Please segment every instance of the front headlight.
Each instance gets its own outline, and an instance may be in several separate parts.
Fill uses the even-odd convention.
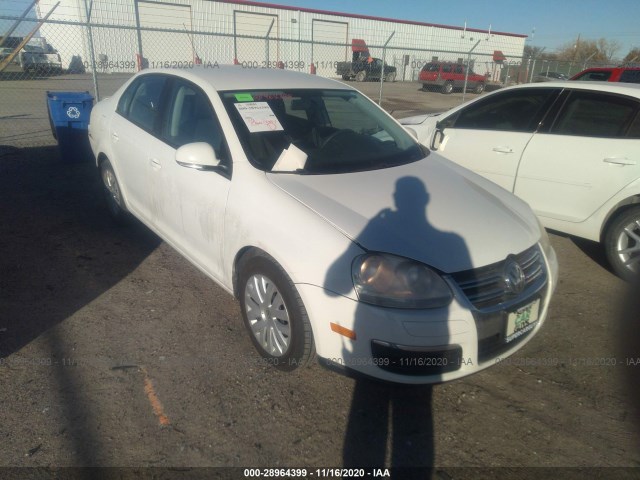
[[[548,254],[552,248],[548,234],[546,230],[536,215],[536,219],[541,233],[540,242],[539,242],[545,254]]]
[[[431,308],[437,308],[446,306],[453,300],[453,295],[448,285],[439,274],[425,265],[416,261],[394,255],[381,253],[369,253],[355,258],[352,267],[352,275],[354,286],[360,301],[371,304],[387,307],[412,309]]]

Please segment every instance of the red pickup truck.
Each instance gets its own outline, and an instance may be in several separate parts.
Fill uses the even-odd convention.
[[[449,62],[430,62],[425,64],[420,73],[419,78],[423,85],[423,90],[429,90],[434,87],[438,87],[442,93],[448,94],[452,93],[454,89],[460,89],[464,88],[466,68],[464,64]],[[482,93],[485,89],[486,77],[475,73],[469,69],[467,81],[467,88],[478,94]]]

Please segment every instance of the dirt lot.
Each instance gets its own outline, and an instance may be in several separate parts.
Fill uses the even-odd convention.
[[[637,294],[606,270],[596,244],[552,235],[561,266],[560,280],[546,326],[513,358],[467,379],[433,387],[402,387],[350,379],[317,366],[287,374],[273,370],[256,357],[234,300],[136,221],[117,227],[107,216],[101,200],[98,177],[90,164],[66,164],[53,146],[20,148],[0,147],[0,406],[0,467],[116,466],[121,467],[162,467],[154,478],[214,478],[221,475],[245,479],[243,470],[190,470],[185,467],[322,467],[361,466],[426,467],[434,464],[436,469],[403,471],[394,478],[425,478],[432,472],[436,478],[620,478],[638,478],[637,469],[594,469],[590,467],[640,467],[638,408],[640,395],[629,387],[640,385]],[[409,112],[418,86],[398,86],[396,109]],[[414,109],[437,110],[442,97],[455,102],[460,98],[423,94],[434,103]],[[582,467],[586,470],[516,470],[506,467]],[[3,111],[13,101],[3,82],[0,91]],[[4,470],[20,476],[24,471]]]

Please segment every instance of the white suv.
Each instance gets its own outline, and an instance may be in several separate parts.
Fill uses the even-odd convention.
[[[640,272],[640,85],[599,82],[549,82],[540,84],[528,84],[504,89],[479,98],[441,114],[404,118],[400,122],[416,132],[419,140],[447,158],[482,175],[528,202],[545,227],[603,243],[611,266],[618,275],[627,279],[636,278]]]

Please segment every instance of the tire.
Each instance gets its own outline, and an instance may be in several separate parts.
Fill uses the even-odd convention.
[[[615,217],[608,226],[604,236],[604,246],[607,259],[615,274],[627,281],[638,282],[640,279],[640,207],[634,207],[624,211]]]
[[[385,75],[385,81],[390,82],[394,82],[396,77],[396,72],[391,72]]]
[[[347,81],[351,80],[350,79],[350,76],[348,75],[342,75],[342,80]]]
[[[474,89],[474,93],[476,94],[480,94],[484,92],[485,88],[485,84],[481,82],[477,83]]]
[[[366,80],[367,76],[366,71],[362,70],[355,75],[355,80],[358,82],[362,82]]]
[[[451,94],[453,91],[453,82],[449,81],[447,81],[442,87],[442,93],[445,94]]]
[[[108,211],[112,218],[119,222],[124,220],[127,214],[127,211],[119,184],[111,163],[108,159],[104,159],[100,164],[99,169],[103,187],[104,196]]]
[[[260,252],[254,252],[242,258],[239,267],[239,297],[243,320],[257,352],[272,365],[282,371],[290,371],[302,366],[307,366],[315,356],[315,350],[312,331],[306,310],[293,283],[284,270],[269,256]]]

